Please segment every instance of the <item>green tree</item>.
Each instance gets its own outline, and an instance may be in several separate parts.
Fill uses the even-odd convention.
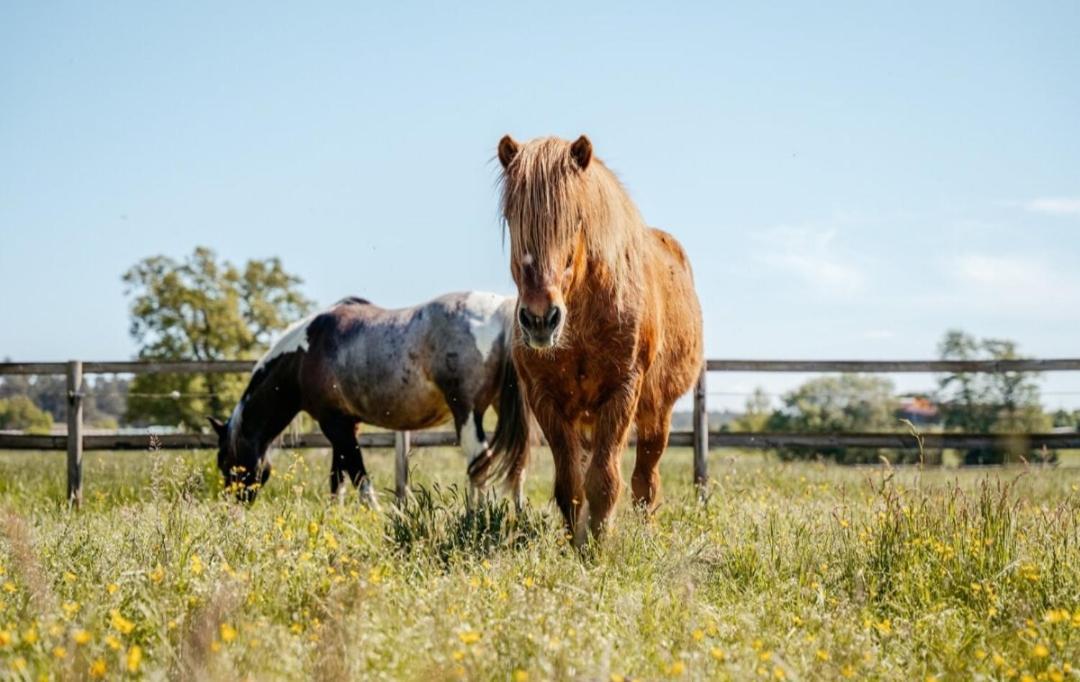
[[[761,432],[767,427],[771,414],[771,401],[768,394],[760,387],[756,387],[747,399],[743,414],[736,418],[731,425],[731,430],[737,432]]]
[[[876,376],[852,374],[813,378],[782,397],[782,406],[769,417],[766,427],[771,431],[787,431],[829,433],[868,431],[895,431],[899,425],[895,415],[898,408],[898,401],[894,394],[894,385],[890,380]],[[878,450],[863,448],[821,448],[814,453],[842,463],[877,462]],[[803,458],[807,453],[803,450],[790,449],[778,452],[783,459]]]
[[[950,373],[940,378],[937,396],[944,426],[948,430],[976,433],[1025,433],[1047,431],[1051,425],[1051,418],[1042,411],[1037,373],[1011,371],[994,373]],[[961,361],[1022,359],[1015,341],[995,339],[978,339],[959,330],[949,330],[939,345],[940,359]],[[975,448],[964,452],[965,464],[1003,463],[1011,454],[1000,448]]]
[[[125,412],[129,380],[121,377],[110,377],[93,376],[85,378],[83,407],[85,423],[100,428],[115,428]],[[67,388],[65,376],[45,375],[33,377],[21,375],[13,375],[0,378],[0,398],[24,396],[30,399],[37,407],[50,414],[54,422],[64,422],[67,412]]]
[[[303,280],[285,271],[279,259],[250,260],[241,268],[225,260],[219,261],[212,250],[198,246],[190,256],[180,262],[166,256],[153,256],[139,262],[122,276],[130,299],[131,334],[140,347],[138,355],[141,359],[202,361],[255,358],[269,346],[274,334],[310,310],[312,303],[297,290]],[[129,422],[171,424],[201,429],[207,414],[224,415],[239,397],[246,379],[240,376],[208,373],[204,375],[138,375],[131,383],[127,415]]]
[[[51,414],[37,407],[29,397],[22,395],[17,395],[7,398],[0,398],[0,429],[6,429],[27,431],[33,433],[48,433],[54,423]]]
[[[1052,415],[1052,426],[1066,428],[1080,429],[1080,409],[1075,410],[1071,413],[1064,409],[1059,409]]]

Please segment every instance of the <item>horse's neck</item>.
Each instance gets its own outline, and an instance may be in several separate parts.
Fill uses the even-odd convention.
[[[299,411],[300,401],[295,362],[292,358],[282,357],[267,370],[268,374],[245,397],[239,407],[241,427],[242,432],[256,441],[262,451],[284,430]]]

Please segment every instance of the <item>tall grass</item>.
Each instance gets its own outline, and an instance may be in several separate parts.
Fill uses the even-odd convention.
[[[426,452],[414,458],[414,495],[399,510],[390,503],[392,460],[382,453],[369,453],[385,503],[379,515],[351,500],[341,507],[323,490],[327,465],[324,454],[278,452],[274,477],[252,508],[223,499],[210,453],[88,456],[86,504],[75,514],[63,506],[63,457],[38,454],[0,454],[0,677],[250,679],[827,679],[1075,679],[1080,647],[1080,470],[1033,467],[973,471],[830,467],[818,464],[783,464],[713,452],[709,492],[701,503],[691,484],[688,452],[673,449],[663,464],[667,499],[651,521],[623,505],[611,536],[584,556],[569,547],[549,503],[551,469],[547,453],[538,453],[528,488],[530,504],[518,514],[507,500],[484,498],[465,504],[463,464],[453,452]]]

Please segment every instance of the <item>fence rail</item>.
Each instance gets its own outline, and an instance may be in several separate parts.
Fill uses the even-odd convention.
[[[1060,371],[1080,371],[1080,358],[985,361],[856,360],[707,360],[695,387],[692,430],[671,432],[668,444],[694,448],[694,479],[699,486],[707,481],[706,455],[709,447],[781,448],[786,447],[854,447],[907,449],[919,446],[916,437],[903,433],[719,433],[708,431],[706,376],[710,372],[796,372],[929,373],[952,372],[985,373]],[[0,434],[0,450],[67,450],[68,500],[78,506],[82,496],[82,453],[86,450],[142,451],[150,449],[216,448],[218,439],[213,434],[121,434],[83,435],[82,415],[83,381],[84,374],[217,373],[238,373],[251,371],[255,361],[154,361],[74,362],[0,363],[0,375],[67,375],[68,435]],[[1080,433],[1021,434],[924,433],[922,446],[932,450],[1000,447],[1047,448],[1080,448]],[[454,432],[436,430],[411,433],[376,432],[360,435],[360,447],[394,447],[396,455],[396,490],[401,496],[407,488],[407,456],[410,448],[453,445],[457,442]],[[283,437],[282,442],[290,448],[330,447],[323,434],[310,433]]]

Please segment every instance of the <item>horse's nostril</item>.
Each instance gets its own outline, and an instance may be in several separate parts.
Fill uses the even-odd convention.
[[[559,307],[553,306],[546,316],[546,324],[549,329],[553,329],[557,326],[561,316],[561,311]]]
[[[527,329],[531,328],[531,316],[526,309],[523,307],[519,309],[519,321],[522,327]]]

